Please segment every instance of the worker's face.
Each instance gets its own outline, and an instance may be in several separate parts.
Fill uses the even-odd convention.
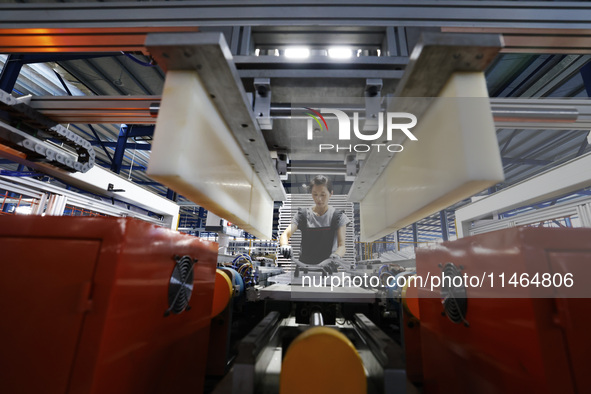
[[[315,203],[317,207],[323,207],[327,205],[329,200],[332,195],[332,193],[328,191],[327,187],[324,185],[314,185],[312,188],[311,193]]]

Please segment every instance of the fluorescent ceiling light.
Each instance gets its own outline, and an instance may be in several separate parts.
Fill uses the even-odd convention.
[[[352,56],[352,51],[350,48],[344,47],[333,47],[328,49],[328,51],[329,57],[334,58],[342,59],[351,58]]]
[[[286,48],[284,54],[286,58],[308,58],[310,55],[310,51],[308,48],[304,47],[293,47],[291,48]]]

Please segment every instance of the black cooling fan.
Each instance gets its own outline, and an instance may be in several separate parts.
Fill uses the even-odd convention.
[[[175,257],[176,263],[169,282],[168,295],[168,301],[169,307],[165,313],[165,317],[171,314],[169,313],[179,314],[186,310],[190,309],[189,304],[193,288],[194,272],[193,268],[196,261],[189,256],[185,256],[181,257]]]
[[[467,310],[467,295],[463,280],[457,279],[453,279],[458,277],[463,279],[461,272],[453,263],[447,263],[442,269],[442,273],[445,278],[442,285],[441,292],[445,313],[452,322],[457,323],[463,322],[467,327],[469,325],[465,318]]]

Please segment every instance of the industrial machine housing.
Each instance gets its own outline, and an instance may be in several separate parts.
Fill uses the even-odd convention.
[[[0,242],[2,253],[0,280],[0,307],[7,316],[0,328],[3,365],[0,375],[1,390],[8,393],[27,392],[62,393],[158,393],[179,391],[200,392],[204,382],[217,251],[216,244],[133,219],[46,217],[4,217],[0,218]],[[172,273],[184,257],[180,275]]]

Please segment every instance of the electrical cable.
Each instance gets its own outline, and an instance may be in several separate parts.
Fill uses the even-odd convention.
[[[128,180],[131,180],[131,175],[134,163],[136,151],[136,150],[134,147],[133,154],[129,171],[128,176]]]
[[[130,54],[123,51],[121,51],[121,53],[136,63],[145,67],[153,67],[157,65],[153,62],[153,58],[149,63],[147,62],[141,61],[141,60]]]

